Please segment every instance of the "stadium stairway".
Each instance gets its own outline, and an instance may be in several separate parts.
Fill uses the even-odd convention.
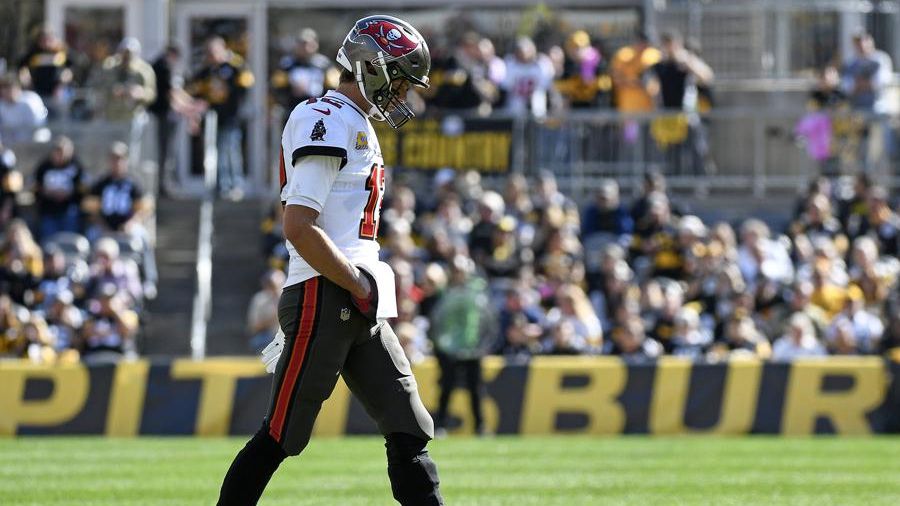
[[[196,284],[196,259],[200,201],[163,199],[157,202],[157,237],[156,254],[159,273],[158,294],[156,299],[148,303],[145,315],[144,337],[140,347],[143,355],[190,355],[190,336],[192,303]]]
[[[212,312],[207,329],[207,355],[234,355],[251,353],[247,345],[246,317],[251,298],[260,286],[260,279],[266,267],[260,244],[260,218],[261,202],[253,200],[234,202],[217,200],[214,209],[214,235],[212,257]]]

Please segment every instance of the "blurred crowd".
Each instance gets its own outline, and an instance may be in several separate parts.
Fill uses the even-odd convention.
[[[715,72],[703,58],[699,43],[672,30],[654,34],[638,32],[627,38],[607,40],[583,30],[555,28],[531,31],[532,35],[492,37],[473,30],[474,24],[448,25],[444,30],[426,33],[432,55],[431,87],[408,98],[419,115],[455,113],[470,115],[557,116],[579,110],[604,110],[620,112],[622,120],[611,128],[617,149],[643,149],[636,160],[658,159],[680,174],[708,174],[715,170],[707,141],[708,113],[713,107]],[[75,54],[50,30],[42,30],[11,72],[0,80],[0,136],[7,145],[31,139],[32,132],[54,117],[142,122],[149,112],[157,129],[160,194],[172,187],[174,133],[182,120],[195,135],[199,131],[204,113],[211,110],[217,114],[218,183],[221,196],[237,200],[244,196],[244,124],[249,115],[248,91],[258,84],[243,56],[247,49],[242,38],[210,36],[203,43],[202,60],[185,62],[180,47],[170,44],[150,61],[143,61],[140,41],[127,36],[114,47],[98,41],[87,54]],[[853,53],[832,56],[810,98],[810,113],[798,123],[794,133],[826,173],[838,174],[845,161],[869,161],[884,153],[893,154],[896,133],[888,122],[857,117],[835,122],[835,112],[846,110],[867,114],[889,113],[893,66],[890,56],[876,47],[871,35],[861,31],[853,36]],[[273,55],[268,84],[270,101],[285,119],[297,104],[336,86],[339,74],[333,57],[320,52],[319,35],[312,28],[303,28],[283,46],[284,53]],[[565,144],[557,132],[547,132],[538,142]]]
[[[511,175],[499,193],[485,188],[476,172],[458,174],[446,169],[435,174],[433,194],[417,194],[401,180],[394,181],[381,215],[382,256],[396,271],[400,317],[393,324],[412,362],[431,354],[461,358],[495,354],[517,359],[542,354],[604,354],[640,361],[670,354],[717,362],[738,355],[786,361],[800,356],[882,354],[900,348],[900,293],[897,286],[900,219],[885,189],[862,175],[853,180],[817,178],[799,201],[786,229],[775,229],[760,220],[706,223],[697,216],[683,214],[671,203],[662,174],[648,173],[639,196],[626,204],[615,181],[604,180],[594,200],[580,207],[558,191],[553,174],[545,173],[532,182],[520,175]],[[263,224],[265,249],[273,269],[267,276],[258,300],[276,300],[286,259],[278,224],[280,205]],[[251,333],[258,336],[253,346],[264,345],[278,319],[251,308]]]
[[[681,35],[675,32],[662,33],[660,48],[655,47],[645,34],[637,34],[633,42],[609,53],[587,31],[578,30],[542,37],[543,42],[540,47],[531,36],[519,36],[509,47],[498,50],[491,38],[473,31],[458,31],[449,28],[445,34],[426,34],[432,56],[431,87],[417,96],[420,111],[425,113],[439,111],[487,115],[493,112],[541,117],[567,109],[611,108],[630,113],[652,112],[657,109],[685,109],[708,108],[711,104],[710,86],[715,75],[695,48],[689,50]],[[338,75],[333,59],[320,53],[318,37],[314,30],[307,28],[300,31],[290,53],[282,56],[271,79],[274,99],[288,112],[298,103],[336,85]]]
[[[16,166],[16,154],[0,145],[0,314],[0,357],[18,357],[41,363],[70,362],[82,359],[89,362],[109,361],[135,354],[143,302],[156,296],[156,275],[152,249],[144,222],[151,205],[139,185],[128,174],[129,156],[127,144],[115,141],[108,150],[108,168],[90,179],[78,158],[75,144],[68,137],[60,136],[52,143],[49,155],[34,170],[27,182]],[[33,199],[33,205],[23,208],[19,203]]]
[[[0,139],[8,145],[30,142],[50,119],[86,120],[95,118],[113,122],[129,122],[138,139],[147,123],[148,113],[154,115],[158,145],[158,192],[164,194],[174,186],[169,180],[174,169],[173,143],[179,122],[184,121],[191,133],[198,134],[206,111],[215,111],[217,119],[218,189],[223,197],[242,199],[244,191],[244,166],[242,146],[245,98],[255,79],[241,56],[227,47],[224,39],[213,36],[204,41],[204,60],[187,79],[180,47],[169,45],[151,62],[143,60],[141,42],[132,37],[126,37],[113,49],[99,40],[88,54],[75,54],[49,29],[38,32],[32,45],[12,72],[0,79]]]
[[[614,180],[603,181],[594,201],[580,206],[558,191],[553,174],[545,173],[531,181],[515,173],[495,192],[474,173],[437,172],[432,193],[417,195],[406,181],[395,180],[382,214],[383,253],[396,271],[401,314],[395,327],[413,361],[431,353],[465,359],[490,353],[522,358],[534,354],[615,354],[639,360],[669,353],[716,360],[738,353],[785,360],[798,355],[882,353],[898,345],[897,288],[898,219],[885,189],[862,176],[850,185],[836,177],[816,179],[784,231],[752,218],[742,223],[707,223],[672,206],[661,174],[649,173],[642,194],[626,205]],[[150,239],[141,222],[153,211],[144,189],[129,175],[128,146],[114,142],[106,168],[82,167],[72,140],[52,134],[48,157],[24,177],[10,148],[29,141],[50,119],[63,118],[132,121],[153,114],[159,146],[159,193],[171,188],[173,134],[182,120],[196,133],[207,110],[217,113],[218,181],[221,196],[240,200],[244,187],[243,135],[249,89],[258,85],[234,42],[213,35],[204,42],[203,59],[188,74],[180,47],[168,46],[151,61],[143,61],[140,41],[127,37],[113,48],[100,44],[87,55],[74,55],[54,33],[43,29],[9,74],[0,77],[0,221],[2,236],[0,251],[0,354],[44,360],[115,356],[134,352],[143,300],[155,296],[155,270]],[[475,30],[448,30],[443,34],[425,34],[433,44],[432,88],[410,99],[419,111],[546,116],[577,109],[609,109],[623,113],[622,139],[627,142],[648,134],[660,142],[689,144],[701,163],[708,163],[703,121],[693,121],[713,106],[714,70],[703,59],[699,45],[670,30],[656,38],[640,32],[615,49],[584,30],[512,39],[507,48]],[[794,131],[829,176],[838,153],[833,140],[842,126],[816,113],[840,107],[881,114],[893,64],[866,33],[853,38],[854,53],[824,70],[812,96],[810,113]],[[274,60],[269,97],[285,111],[335,85],[338,74],[332,57],[320,53],[318,33],[306,27],[292,41],[292,49]],[[263,225],[266,253],[273,265],[249,310],[253,348],[260,348],[270,337],[285,258],[277,204]],[[627,119],[658,111],[691,113],[647,127]],[[864,124],[863,131],[890,152],[892,142],[886,124]],[[33,215],[23,215],[19,206],[25,193],[34,194]]]

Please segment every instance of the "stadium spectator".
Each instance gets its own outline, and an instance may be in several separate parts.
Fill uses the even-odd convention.
[[[633,220],[625,206],[621,203],[618,183],[611,179],[606,179],[600,182],[600,188],[595,194],[595,200],[586,207],[581,222],[581,236],[584,243],[592,242],[594,244],[610,242],[627,243],[634,228]]]
[[[81,165],[75,157],[73,142],[67,137],[61,136],[54,143],[49,157],[35,169],[35,194],[39,217],[38,234],[42,242],[58,232],[81,232],[81,220],[79,208],[84,190],[84,173]]]
[[[477,207],[478,216],[468,237],[468,249],[473,260],[480,265],[486,255],[491,251],[493,238],[499,222],[505,211],[505,204],[502,197],[497,192],[487,191],[479,199]]]
[[[22,331],[23,351],[22,358],[28,358],[32,363],[41,364],[51,364],[55,362],[57,357],[53,336],[50,331],[47,324],[42,317],[36,314],[32,313],[28,321],[23,324]]]
[[[639,295],[635,290],[640,291],[640,289],[631,284],[634,274],[624,259],[624,250],[615,244],[606,248],[603,254],[600,270],[593,279],[589,278],[591,287],[591,298],[602,327],[606,334],[615,326],[615,319],[620,310]]]
[[[406,321],[402,321],[397,324],[395,332],[406,356],[412,365],[416,365],[424,361],[427,356],[428,349],[426,340],[421,339],[421,333],[415,324]]]
[[[637,199],[632,204],[630,211],[636,232],[641,232],[647,225],[651,196],[658,194],[667,195],[667,184],[664,175],[660,172],[656,170],[650,170],[644,173],[642,180],[641,193]]]
[[[121,232],[139,234],[134,230],[140,226],[140,221],[149,204],[140,185],[128,173],[128,148],[124,143],[114,142],[109,149],[109,171],[92,186],[83,207],[93,218],[93,230],[88,233],[89,237],[96,238],[105,233]]]
[[[481,366],[481,359],[487,350],[487,344],[492,331],[492,325],[486,281],[474,274],[474,263],[466,257],[456,256],[450,266],[449,284],[438,300],[431,314],[431,325],[429,333],[441,370],[440,386],[441,390],[435,422],[436,431],[446,430],[450,395],[456,386],[458,375],[461,369],[470,398],[476,434],[482,434],[485,430],[481,407],[483,384]]]
[[[548,115],[550,100],[549,95],[552,91],[554,72],[552,63],[546,54],[538,52],[534,43],[530,38],[523,36],[516,40],[514,53],[505,58],[506,76],[501,86],[505,94],[505,109],[513,114],[520,115],[530,113],[538,118]]]
[[[271,341],[279,326],[278,316],[277,312],[279,299],[285,279],[285,273],[280,270],[270,270],[261,278],[261,288],[251,299],[247,314],[249,341],[249,348],[255,353],[259,353]]]
[[[152,67],[140,57],[141,45],[139,41],[131,36],[121,41],[115,54],[103,61],[102,71],[97,82],[93,84],[102,98],[103,115],[107,120],[114,121],[131,120],[141,115],[156,98],[156,77]]]
[[[663,193],[657,193],[649,196],[648,201],[649,205],[647,215],[642,221],[633,237],[631,248],[636,258],[635,266],[640,276],[645,272],[651,272],[653,276],[681,279],[683,274],[684,258],[677,241],[678,231],[671,212],[668,198]]]
[[[861,289],[867,307],[879,311],[888,298],[890,287],[896,284],[900,263],[897,258],[892,256],[885,256],[880,259],[877,244],[871,237],[864,236],[858,238],[854,241],[851,256],[852,263],[849,273],[850,281]]]
[[[73,78],[71,58],[62,41],[49,29],[43,29],[38,34],[36,40],[19,62],[19,79],[24,87],[33,91],[40,96],[48,110],[51,118],[58,116],[68,99],[68,88]]]
[[[491,278],[511,278],[515,276],[524,263],[523,250],[515,233],[517,224],[516,220],[510,216],[506,216],[499,221],[494,232],[490,248],[483,257],[483,264],[480,265]]]
[[[525,176],[519,173],[512,173],[506,181],[503,194],[506,214],[511,216],[521,222],[526,221],[534,221],[533,217],[534,213],[534,205],[528,188],[529,183]]]
[[[201,104],[214,110],[217,115],[218,184],[221,195],[234,200],[239,200],[243,198],[244,161],[242,147],[243,139],[241,110],[249,90],[254,83],[254,76],[247,68],[242,57],[228,49],[224,40],[220,37],[213,37],[206,41],[205,50],[206,64],[192,79],[186,86],[186,91],[201,101]]]
[[[78,275],[67,268],[65,254],[60,248],[54,245],[50,245],[43,250],[43,274],[37,285],[36,290],[35,305],[40,308],[47,308],[57,296],[62,292],[69,291],[72,287],[72,276]]]
[[[178,117],[173,107],[174,94],[182,90],[183,82],[183,77],[180,72],[181,51],[178,45],[170,44],[165,48],[163,52],[152,64],[152,69],[155,75],[156,88],[154,101],[148,106],[148,111],[154,115],[156,123],[157,157],[157,193],[164,197],[167,193],[167,183],[174,166],[172,156],[174,152],[172,145],[178,124]]]
[[[11,295],[13,302],[25,306],[31,306],[35,301],[35,290],[43,274],[43,260],[40,248],[34,240],[30,231],[24,221],[16,218],[9,225],[0,247],[0,292]]]
[[[698,96],[697,87],[710,85],[714,77],[713,71],[702,59],[685,48],[681,35],[674,32],[667,32],[662,35],[662,52],[660,60],[650,68],[650,74],[655,81],[649,87],[652,94],[658,95],[658,102],[662,109],[671,112],[683,111],[696,113]],[[666,148],[670,164],[677,173],[703,173],[703,165],[708,159],[708,147],[704,125],[694,118],[677,115],[673,117],[662,117],[654,120],[651,130],[657,143]]]
[[[525,283],[519,283],[507,289],[498,316],[498,336],[492,348],[492,353],[505,354],[523,342],[532,343],[537,343],[542,336],[545,323],[545,315],[541,308],[534,303],[535,294]]]
[[[547,312],[546,323],[555,331],[560,331],[556,327],[564,323],[571,328],[563,329],[559,335],[551,336],[550,348],[560,345],[555,339],[565,337],[565,344],[564,348],[568,351],[576,350],[580,353],[599,353],[603,344],[603,331],[599,320],[586,294],[578,285],[571,283],[562,286],[557,290],[554,307]]]
[[[817,339],[824,339],[825,331],[830,321],[829,315],[819,306],[812,303],[812,297],[814,293],[814,287],[811,281],[796,281],[791,289],[788,297],[789,301],[788,309],[792,315],[801,314],[805,316],[813,326]]]
[[[648,36],[642,32],[637,34],[634,42],[619,49],[613,56],[610,63],[610,67],[613,83],[614,102],[617,110],[622,113],[645,113],[654,110],[654,104],[646,73],[661,59],[661,54],[658,49],[652,47]]]
[[[43,313],[55,348],[61,359],[77,361],[79,357],[72,347],[76,341],[84,320],[83,314],[74,304],[74,298],[72,293],[68,291],[61,291],[53,296],[52,301]]]
[[[893,66],[890,56],[886,53],[876,48],[873,37],[865,32],[860,32],[852,36],[854,54],[844,62],[842,73],[842,87],[853,107],[863,111],[880,113],[887,112],[887,96],[885,92],[888,85],[892,82]]]
[[[843,228],[852,240],[862,234],[861,228],[868,213],[869,193],[874,186],[871,176],[864,172],[860,172],[853,178],[852,187],[847,190],[847,184],[841,184],[837,193],[839,217]]]
[[[151,203],[138,182],[128,174],[129,155],[127,146],[119,141],[111,145],[109,152],[109,172],[93,185],[83,205],[84,209],[91,217],[92,224],[87,233],[88,237],[94,240],[102,235],[117,235],[129,238],[136,246],[141,258],[140,262],[144,278],[144,291],[147,298],[155,298],[157,275],[154,251],[144,221],[146,216],[151,210]]]
[[[768,279],[783,283],[790,282],[794,274],[794,269],[787,251],[783,244],[772,239],[769,227],[761,221],[756,219],[746,220],[741,229],[741,245],[738,249],[738,255],[737,262],[746,283],[752,287],[762,278]]]
[[[880,254],[897,257],[900,253],[900,216],[892,210],[888,201],[888,193],[882,186],[874,186],[868,191],[867,213],[858,230],[858,235],[868,235],[877,241]]]
[[[842,72],[842,86],[852,107],[862,113],[883,115],[892,112],[891,96],[887,91],[893,80],[893,65],[890,55],[876,48],[872,35],[861,31],[853,36],[854,55],[845,61]],[[859,158],[865,161],[864,168],[872,171],[880,153],[892,153],[894,142],[889,123],[884,117],[880,118],[867,118],[867,128],[861,132],[865,142],[860,142],[858,148]]]
[[[547,170],[541,170],[538,175],[537,180],[537,186],[533,201],[536,211],[540,213],[545,213],[552,208],[557,208],[564,212],[566,220],[577,227],[580,219],[575,202],[569,197],[559,191],[556,175],[551,171]]]
[[[20,355],[22,346],[20,330],[23,323],[23,308],[14,304],[12,300],[7,293],[0,291],[0,357],[14,357]],[[27,316],[27,310],[24,315]]]
[[[438,205],[430,224],[431,227],[444,230],[449,234],[450,240],[456,243],[465,243],[471,231],[473,226],[472,222],[469,218],[463,211],[459,198],[454,192],[442,199]]]
[[[461,112],[490,112],[489,105],[495,101],[498,93],[497,87],[488,77],[488,68],[483,59],[482,49],[479,45],[481,38],[476,32],[467,32],[461,37],[452,54],[435,62],[435,68],[432,74],[432,84],[435,88],[429,97],[429,103],[439,108]]]
[[[583,109],[597,107],[605,91],[609,91],[611,84],[608,77],[602,75],[603,65],[603,60],[600,53],[592,44],[589,34],[582,30],[576,30],[568,36],[565,45],[565,62],[560,76],[555,84],[557,89],[567,101],[569,106],[574,109]]]
[[[547,343],[545,343],[543,353],[549,355],[578,355],[584,353],[584,349],[580,345],[581,340],[577,333],[574,325],[568,320],[560,320],[550,326],[550,335]]]
[[[87,314],[79,337],[76,341],[74,348],[80,352],[83,362],[92,363],[115,361],[123,357],[133,355],[135,351],[134,337],[137,330],[139,321],[137,313],[127,307],[127,303],[120,294],[116,284],[103,284],[99,289],[96,297],[88,301],[87,308]]]
[[[852,285],[847,291],[844,309],[835,317],[826,333],[826,342],[830,347],[838,349],[842,346],[839,342],[843,337],[839,335],[843,332],[845,327],[849,327],[852,331],[854,346],[857,352],[863,354],[877,353],[881,350],[880,341],[884,332],[884,325],[882,321],[864,308],[864,296],[860,288]]]
[[[674,319],[673,333],[671,338],[672,348],[672,354],[697,359],[701,358],[706,348],[711,344],[712,338],[711,333],[701,326],[700,316],[696,309],[692,307],[684,306],[679,310]]]
[[[658,82],[650,88],[659,93],[659,102],[662,108],[668,110],[696,110],[696,103],[689,103],[688,99],[696,101],[696,93],[688,93],[691,87],[695,88],[699,85],[709,85],[715,77],[712,69],[700,58],[685,48],[681,35],[675,32],[667,32],[662,35],[662,52],[659,60],[648,69]]]
[[[714,360],[724,360],[731,356],[753,356],[763,359],[770,359],[771,347],[766,337],[760,332],[752,318],[743,311],[739,311],[726,322],[722,338],[713,344],[709,357]]]
[[[608,349],[608,354],[617,356],[631,363],[640,363],[652,361],[663,354],[663,348],[658,342],[646,335],[644,324],[638,316],[631,316],[626,319],[612,331],[611,345]]]
[[[16,168],[17,159],[13,151],[5,147],[0,142],[0,230],[4,230],[9,222],[19,214],[18,200],[18,196],[23,187],[23,178],[20,172]]]
[[[86,297],[95,299],[100,297],[102,293],[110,287],[115,288],[116,298],[131,307],[139,305],[143,298],[143,291],[139,273],[136,263],[132,260],[121,256],[118,243],[115,239],[108,237],[102,237],[94,243],[94,258],[89,267],[89,275],[84,288]]]
[[[833,65],[826,65],[819,73],[817,83],[810,95],[810,99],[815,103],[817,108],[822,109],[832,109],[846,101],[847,96],[841,88],[841,78],[840,73],[837,67]]]
[[[676,319],[684,304],[684,292],[681,286],[677,283],[669,281],[660,284],[662,291],[662,305],[658,310],[654,311],[650,319],[651,323],[646,330],[647,335],[651,337],[662,345],[665,353],[671,354],[675,349],[676,344],[673,339],[676,332]]]
[[[822,356],[826,354],[825,349],[819,341],[816,336],[812,322],[809,317],[802,313],[795,313],[790,319],[790,324],[787,333],[776,340],[773,345],[772,360],[777,361],[790,361],[802,357]]]
[[[11,76],[0,77],[0,140],[8,144],[25,143],[31,141],[36,130],[45,124],[48,112],[41,99],[37,94],[29,90],[23,90],[17,80]]]
[[[332,60],[319,52],[319,44],[317,32],[311,28],[303,28],[299,33],[295,41],[292,54],[286,55],[281,58],[276,69],[271,78],[271,84],[275,98],[284,110],[284,119],[285,123],[295,106],[311,98],[317,98],[323,95],[326,90],[335,87],[337,81],[338,73],[333,64]]]

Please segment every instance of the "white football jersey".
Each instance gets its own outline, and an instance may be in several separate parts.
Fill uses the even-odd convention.
[[[341,93],[330,91],[321,98],[309,100],[300,104],[293,110],[283,131],[280,173],[282,203],[286,205],[303,205],[319,211],[317,223],[347,258],[354,264],[378,262],[379,245],[376,241],[385,184],[383,159],[375,132],[366,114]],[[287,247],[290,255],[288,275],[285,287],[301,282],[319,274],[297,252],[288,240]]]
[[[542,116],[547,113],[547,94],[552,87],[553,73],[552,63],[546,56],[539,54],[536,60],[529,62],[521,62],[513,56],[508,57],[506,61],[506,77],[501,87],[507,91],[507,109],[516,113],[521,113],[531,110],[535,115]]]

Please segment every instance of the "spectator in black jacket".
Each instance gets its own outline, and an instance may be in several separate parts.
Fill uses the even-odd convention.
[[[45,240],[58,232],[81,232],[81,220],[79,207],[83,194],[83,169],[74,156],[74,144],[68,137],[59,137],[55,143],[48,159],[41,163],[36,170],[36,181],[35,194],[39,217],[39,235],[41,240]]]
[[[158,157],[157,190],[160,195],[166,195],[165,181],[171,169],[172,142],[178,125],[178,119],[172,108],[172,90],[181,88],[183,80],[178,67],[181,56],[180,48],[175,45],[169,45],[159,57],[153,62],[152,67],[156,77],[156,97],[154,101],[147,109],[155,116],[157,129]]]
[[[240,112],[249,90],[254,83],[254,77],[247,67],[242,57],[228,49],[224,40],[219,37],[213,37],[206,42],[206,59],[207,65],[198,72],[187,86],[187,91],[216,112],[218,121],[217,134],[218,168],[218,179],[219,189],[223,195],[234,200],[243,198],[243,180],[244,164],[242,147],[243,143],[243,136]]]

